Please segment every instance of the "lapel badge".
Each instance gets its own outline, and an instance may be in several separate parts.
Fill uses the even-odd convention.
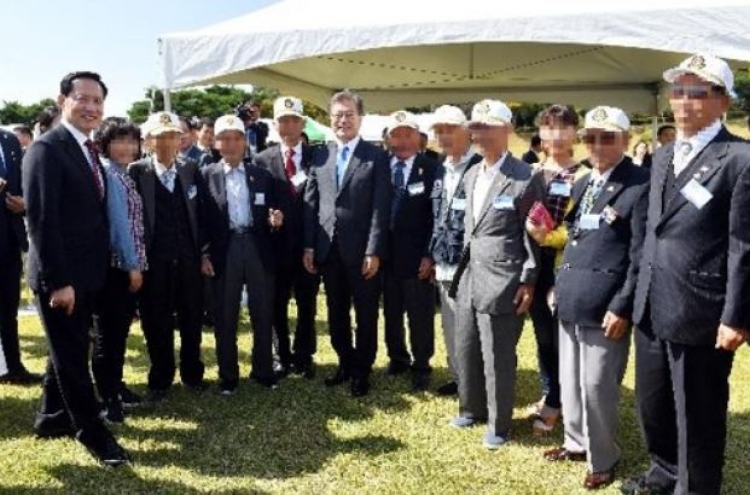
[[[614,192],[614,185],[609,185],[606,190],[608,192]]]
[[[602,218],[608,225],[612,225],[613,222],[618,218],[618,214],[616,210],[610,206],[606,206],[602,212]]]
[[[705,173],[706,172],[710,169],[709,168],[708,166],[702,166],[700,169],[700,171]]]
[[[424,169],[420,168],[418,170],[418,175],[421,176],[423,175],[423,170]]]
[[[698,179],[700,179],[701,175],[700,173],[695,173],[693,176],[693,178]]]

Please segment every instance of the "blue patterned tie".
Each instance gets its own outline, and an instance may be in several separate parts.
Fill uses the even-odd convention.
[[[346,170],[349,153],[349,148],[345,145],[340,151],[338,155],[336,164],[337,168],[337,188],[340,188],[343,182],[344,177]]]

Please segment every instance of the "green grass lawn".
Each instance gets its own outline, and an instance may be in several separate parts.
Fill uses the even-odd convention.
[[[322,379],[335,369],[335,357],[328,340],[322,302],[318,325],[319,335],[318,374],[314,382],[295,377],[284,380],[279,390],[269,392],[244,380],[236,396],[224,397],[217,394],[213,334],[204,333],[204,356],[212,388],[200,396],[177,385],[165,403],[139,410],[115,431],[134,458],[134,467],[116,470],[100,468],[81,446],[71,440],[36,441],[30,429],[40,389],[0,385],[0,492],[49,494],[160,493],[441,494],[551,494],[587,493],[580,487],[585,467],[579,464],[551,464],[541,459],[542,451],[561,442],[561,431],[543,439],[532,437],[530,424],[524,417],[525,406],[539,398],[533,331],[528,327],[521,339],[517,405],[512,443],[493,453],[481,447],[482,428],[458,432],[447,425],[457,408],[455,400],[411,392],[408,378],[385,377],[386,356],[382,344],[373,379],[373,393],[361,400],[351,399],[345,388],[325,389]],[[724,491],[728,494],[750,494],[750,489],[750,352],[746,346],[735,359]],[[624,453],[619,472],[622,476],[637,473],[646,464],[634,411],[632,358],[624,386],[620,438]],[[135,325],[130,339],[125,379],[137,390],[144,393],[148,361],[140,328]],[[44,369],[45,344],[37,318],[24,318],[21,323],[22,343],[27,365],[38,373]],[[243,377],[249,373],[250,340],[246,318],[240,343]],[[442,340],[438,336],[434,383],[440,384],[447,378]],[[618,483],[601,493],[619,493]]]

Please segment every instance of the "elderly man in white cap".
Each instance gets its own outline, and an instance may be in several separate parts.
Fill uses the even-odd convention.
[[[637,262],[644,239],[650,174],[648,170],[635,165],[626,154],[629,138],[629,120],[623,111],[614,107],[600,106],[588,112],[580,134],[590,154],[591,172],[580,178],[572,188],[570,208],[564,218],[568,239],[557,275],[557,305],[559,324],[560,385],[564,412],[565,440],[562,446],[545,452],[544,457],[550,461],[588,461],[588,471],[583,483],[585,488],[594,490],[612,483],[621,453],[616,441],[621,383],[627,363],[630,344],[631,315],[637,275]]]
[[[304,143],[302,136],[306,120],[301,99],[290,96],[282,96],[274,102],[274,124],[281,139],[281,144],[270,147],[254,157],[255,164],[269,171],[280,186],[278,201],[281,209],[285,214],[284,226],[277,237],[277,255],[273,323],[282,373],[294,372],[311,380],[315,373],[313,359],[317,343],[315,326],[316,304],[320,275],[308,272],[302,265],[304,228],[303,220],[304,204],[304,192],[311,163],[311,148]],[[290,340],[289,317],[289,304],[293,292],[296,303],[297,315],[293,347]]]
[[[284,214],[278,209],[278,194],[274,179],[268,171],[254,165],[245,157],[247,144],[242,121],[237,116],[227,115],[216,120],[215,127],[216,146],[223,160],[204,168],[203,174],[208,190],[205,207],[207,251],[203,257],[203,274],[213,278],[213,285],[216,349],[219,370],[220,390],[223,395],[233,395],[239,383],[239,371],[237,337],[240,306],[243,288],[248,291],[248,308],[253,328],[252,370],[250,377],[262,386],[272,389],[278,385],[273,371],[272,318],[274,287],[275,251],[271,233],[282,226]]]
[[[695,55],[663,74],[669,85],[669,102],[674,113],[677,135],[675,143],[659,148],[654,156],[646,238],[642,254],[634,308],[634,320],[639,329],[636,335],[636,380],[638,408],[651,464],[645,473],[622,485],[624,493],[720,493],[724,457],[730,374],[735,350],[749,338],[750,314],[750,148],[745,141],[729,133],[720,120],[734,96],[732,71],[725,61],[709,55]]]
[[[456,302],[447,295],[460,258],[464,240],[464,216],[466,208],[466,194],[464,186],[466,172],[483,158],[471,149],[471,136],[465,125],[467,120],[463,111],[456,106],[443,105],[435,111],[432,129],[445,157],[437,172],[436,185],[433,189],[433,207],[434,225],[430,251],[435,264],[435,276],[440,296],[442,325],[447,357],[448,369],[451,381],[437,388],[438,395],[456,395],[458,391],[458,376],[455,360],[455,332]]]
[[[182,132],[178,116],[168,112],[159,112],[151,115],[142,128],[153,152],[152,156],[130,164],[128,171],[143,199],[145,241],[149,269],[145,272],[140,297],[141,324],[146,341],[151,364],[148,378],[149,400],[156,402],[163,400],[172,384],[176,370],[174,334],[175,320],[180,334],[180,376],[183,384],[196,391],[205,391],[204,366],[201,360],[201,349],[203,302],[203,283],[201,273],[201,253],[204,247],[201,207],[203,184],[197,163],[184,162],[177,158]]]
[[[390,161],[393,190],[387,255],[384,264],[384,287],[383,300],[385,323],[385,337],[389,360],[388,374],[397,375],[410,370],[413,391],[422,391],[427,388],[431,371],[430,360],[434,353],[434,287],[432,283],[432,272],[434,263],[429,253],[429,245],[433,228],[432,194],[438,164],[420,152],[419,127],[413,114],[402,109],[391,114],[388,129],[389,141],[392,154]],[[408,315],[410,350],[406,346],[404,314]]]
[[[485,421],[489,424],[483,443],[489,449],[498,449],[509,440],[515,393],[517,359],[516,348],[523,327],[524,315],[531,305],[538,269],[538,247],[525,231],[525,223],[532,206],[544,197],[543,176],[533,172],[529,165],[512,157],[508,151],[508,140],[513,128],[511,111],[503,102],[484,99],[474,106],[469,126],[475,146],[483,158],[482,162],[468,171],[466,177],[465,249],[450,292],[458,291],[458,311],[456,333],[456,358],[459,376],[459,415],[450,422],[455,428],[466,428]]]

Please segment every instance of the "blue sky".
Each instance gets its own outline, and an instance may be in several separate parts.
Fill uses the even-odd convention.
[[[160,82],[156,39],[162,34],[199,28],[235,17],[278,1],[276,0],[0,0],[0,101],[19,101],[26,104],[48,97],[56,97],[60,80],[66,73],[76,70],[92,70],[100,73],[111,91],[104,110],[109,115],[124,115],[132,102],[143,98],[145,88]]]

